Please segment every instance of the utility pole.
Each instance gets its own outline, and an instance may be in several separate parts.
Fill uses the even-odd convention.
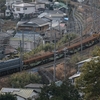
[[[80,41],[81,43],[81,56],[82,54],[83,46],[82,42],[83,38],[82,32],[83,28],[80,22],[79,25],[80,30],[79,31],[81,39]],[[80,4],[81,7],[82,5],[83,0],[78,0],[78,1]]]
[[[22,59],[23,61],[24,49],[24,32],[22,30]]]
[[[34,50],[35,48],[35,26],[33,31],[34,35]]]
[[[54,70],[53,74],[54,72],[53,78],[53,82],[57,81],[56,80],[56,33],[55,31],[54,42],[54,68],[53,72]]]
[[[20,71],[22,71],[23,67],[22,61],[23,61],[22,48],[22,44],[20,39]]]
[[[75,28],[74,24],[73,11],[72,5],[70,4],[70,0],[69,0],[66,2],[66,6],[69,8],[66,10],[66,14],[68,15],[68,23],[66,23],[67,27],[65,27],[69,29],[66,29],[68,34],[69,47],[70,45],[70,32],[74,31],[73,28]]]
[[[66,55],[68,52],[68,50],[66,46],[63,50],[64,52],[64,79],[65,81],[67,77],[66,74],[66,66],[67,68],[66,63]]]
[[[92,25],[92,30],[93,32],[97,32],[97,29],[95,28],[99,27],[97,25],[98,21],[96,24],[97,16],[97,7],[96,9],[97,4],[97,0],[90,0],[91,12],[92,20],[93,18]]]

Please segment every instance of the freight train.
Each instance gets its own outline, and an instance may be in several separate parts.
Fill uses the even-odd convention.
[[[0,76],[5,75],[19,71],[20,71],[20,69],[24,70],[29,69],[35,67],[39,65],[45,64],[54,60],[54,53],[52,52],[48,53],[50,54],[41,55],[43,56],[33,57],[33,58],[22,61],[20,58],[11,59],[3,62],[0,62]],[[82,43],[82,48],[83,50],[98,43],[99,41],[100,43],[100,34],[96,34],[90,37],[85,39],[81,42],[76,43],[68,47],[67,48],[66,55],[70,55],[75,53],[81,50],[81,45]],[[64,48],[61,49],[56,52],[56,59],[59,59],[64,57]]]

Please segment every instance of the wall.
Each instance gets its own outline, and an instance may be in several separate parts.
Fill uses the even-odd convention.
[[[27,51],[25,52],[30,51],[33,49],[34,49],[34,42],[32,41],[24,41],[24,51]],[[10,45],[15,48],[18,49],[20,46],[20,40],[10,40]],[[36,42],[35,44],[35,48],[37,46]]]
[[[35,7],[24,7],[28,9],[27,10],[23,10],[23,8],[21,7],[16,7],[14,8],[15,12],[16,13],[20,13],[24,14],[22,13],[28,14],[36,12],[35,11]],[[19,11],[16,9],[21,9]]]

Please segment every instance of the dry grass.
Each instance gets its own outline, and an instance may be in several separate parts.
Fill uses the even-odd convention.
[[[60,80],[63,80],[64,78],[65,73],[64,70],[65,72],[64,63],[60,63],[62,64],[58,64],[56,67],[56,78]],[[68,66],[66,66],[66,76],[68,77],[76,73],[76,69],[74,68],[72,68]],[[53,74],[53,67],[47,69]]]
[[[3,26],[2,24],[2,29],[5,33],[7,30],[15,29],[17,23],[14,21],[9,20],[5,20]]]
[[[0,78],[0,89],[3,87],[9,87],[8,82],[8,77],[2,77],[4,78]]]

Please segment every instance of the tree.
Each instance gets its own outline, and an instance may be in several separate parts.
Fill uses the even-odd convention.
[[[80,77],[76,79],[76,85],[79,90],[83,95],[84,100],[100,100],[100,58],[96,58],[98,59],[91,60],[91,61],[84,64],[81,70],[82,71]]]
[[[17,100],[17,99],[13,94],[7,93],[5,94],[0,94],[0,100]]]
[[[80,98],[80,97],[77,90],[76,89],[69,81],[65,81],[60,85],[62,86],[57,86],[57,85],[53,83],[49,86],[44,86],[42,89],[40,95],[39,93],[39,98],[36,99],[39,100],[79,100]]]

